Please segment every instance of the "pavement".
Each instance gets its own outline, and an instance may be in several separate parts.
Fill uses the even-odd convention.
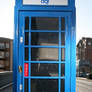
[[[76,92],[92,92],[92,80],[89,80],[85,78],[77,78],[76,81]],[[10,86],[5,88],[1,90],[0,91],[1,92],[14,92],[12,90],[12,86]]]
[[[85,78],[77,78],[76,83],[76,92],[92,92],[92,80],[89,80]]]
[[[12,89],[12,85],[11,85],[7,87],[2,89],[1,91],[0,89],[0,92],[13,92]]]

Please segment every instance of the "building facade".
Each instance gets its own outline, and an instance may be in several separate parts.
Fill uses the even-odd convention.
[[[12,53],[13,41],[13,40],[6,38],[0,38],[0,72],[5,71],[12,71],[12,55],[13,57]]]
[[[80,68],[79,69],[77,68],[80,72],[81,73],[88,73],[92,71],[92,38],[84,38],[84,37],[78,42],[77,47],[77,60],[78,66],[76,66]]]

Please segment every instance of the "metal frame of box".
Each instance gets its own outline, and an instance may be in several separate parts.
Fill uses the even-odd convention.
[[[14,23],[15,27],[14,36],[13,53],[13,71],[14,71],[13,75],[14,79],[13,81],[14,83],[13,88],[13,92],[19,92],[18,89],[19,89],[20,79],[19,79],[21,75],[19,74],[18,69],[19,64],[20,66],[19,61],[20,61],[19,56],[22,54],[18,52],[20,51],[18,50],[22,49],[21,47],[22,45],[20,44],[19,46],[19,41],[21,36],[21,32],[18,30],[20,30],[19,25],[20,27],[20,19],[23,23],[22,19],[23,20],[22,18],[26,15],[30,15],[30,13],[34,15],[34,12],[36,15],[36,12],[39,12],[40,15],[39,16],[42,14],[44,17],[46,15],[44,14],[43,13],[47,12],[55,14],[52,16],[60,16],[60,15],[64,16],[68,16],[70,17],[69,21],[71,21],[70,26],[69,24],[70,33],[67,35],[69,35],[70,43],[70,69],[70,87],[68,87],[68,89],[65,89],[65,92],[75,92],[76,88],[76,13],[75,4],[75,0],[69,0],[69,2],[68,6],[56,6],[50,5],[52,6],[48,5],[50,6],[46,5],[24,5],[22,4],[22,0],[16,0],[15,3],[15,23],[14,21],[15,25]],[[51,16],[49,14],[45,14],[47,15]],[[51,77],[52,79],[54,78],[52,77]],[[68,90],[69,88],[71,90]],[[56,14],[54,13],[57,12]],[[67,86],[66,84],[65,86]],[[59,91],[60,92],[60,88]],[[21,16],[23,17],[20,17]],[[21,51],[22,53],[22,50]],[[67,74],[67,71],[66,72]]]

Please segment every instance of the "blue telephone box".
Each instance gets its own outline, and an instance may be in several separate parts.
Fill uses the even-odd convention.
[[[75,27],[76,21],[76,17],[75,0],[16,0],[15,3],[15,24],[14,43],[14,61],[14,67],[13,65],[14,75],[13,73],[14,79],[13,92],[76,92],[76,62],[76,31]]]

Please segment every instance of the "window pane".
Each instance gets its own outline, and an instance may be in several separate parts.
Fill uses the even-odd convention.
[[[6,48],[9,49],[9,43],[6,43]]]
[[[5,49],[5,43],[0,43],[0,47],[1,51],[3,49]]]
[[[61,48],[61,61],[65,61],[65,48]]]
[[[25,30],[29,30],[29,17],[25,17]]]
[[[65,28],[65,17],[61,17],[61,30],[63,30],[64,32]]]
[[[29,32],[25,32],[25,45],[29,45]]]
[[[5,57],[8,58],[9,58],[9,54],[8,50],[5,54]]]
[[[31,92],[58,92],[58,80],[56,79],[32,79],[31,82]]]
[[[34,30],[59,30],[59,19],[54,17],[32,17],[31,20],[31,29]]]
[[[5,59],[5,52],[1,51],[0,52],[0,59]]]
[[[5,67],[5,62],[2,60],[0,60],[0,69],[5,69],[6,65]],[[8,62],[7,60],[6,62]]]
[[[58,48],[32,48],[31,51],[31,60],[34,61],[58,61]]]
[[[65,45],[65,33],[63,31],[61,34],[61,45]]]
[[[63,78],[61,81],[61,92],[65,92],[65,80]]]
[[[62,77],[65,76],[65,64],[61,64],[61,75]]]
[[[43,63],[45,64],[39,63],[35,63],[37,64],[31,64],[31,76],[50,76],[48,77],[52,76],[50,77],[54,76],[52,77],[57,76],[58,76],[58,64],[49,64]]]
[[[25,60],[28,61],[29,59],[29,48],[25,48]]]
[[[48,46],[57,46],[59,43],[59,35],[60,34],[56,33],[51,32],[53,33],[49,32],[36,32],[38,33],[32,32],[31,35],[31,44],[34,45]]]
[[[24,91],[27,92],[28,92],[28,79],[24,79]]]

